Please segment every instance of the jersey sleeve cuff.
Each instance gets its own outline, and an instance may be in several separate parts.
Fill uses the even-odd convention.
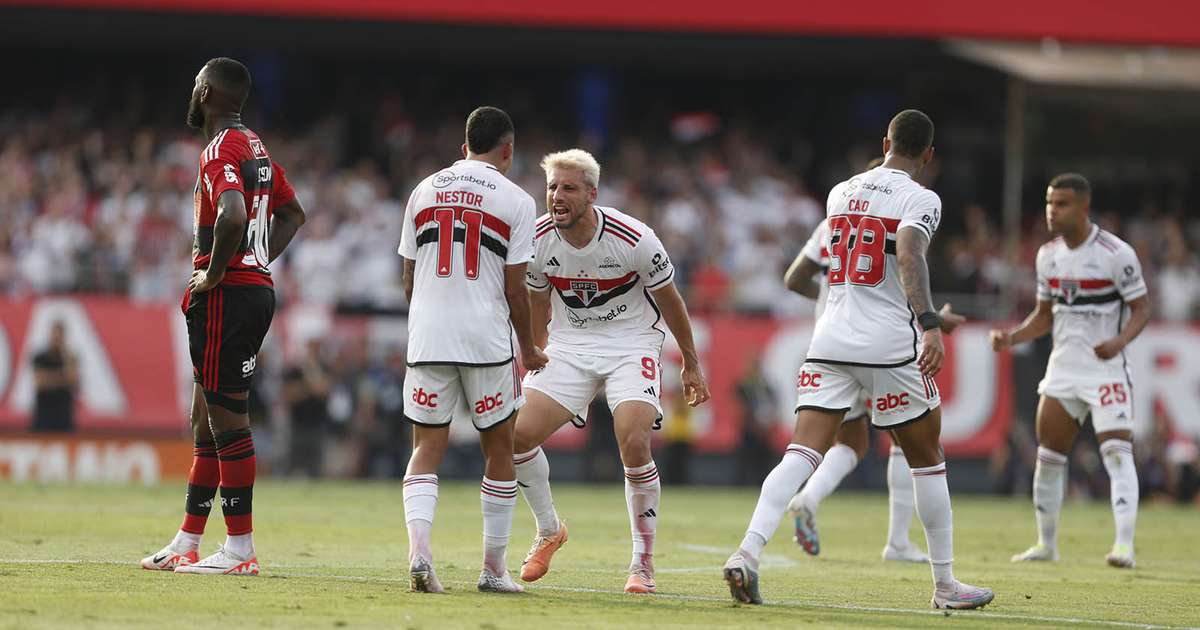
[[[903,223],[898,226],[897,232],[901,229],[908,227],[914,227],[918,228],[925,234],[927,238],[931,241],[933,237],[933,232],[926,226],[918,222],[909,222],[907,223]]]
[[[550,286],[549,283],[542,285],[537,285],[527,282],[526,281],[526,286],[531,289],[536,291],[543,292],[549,289]]]
[[[1122,294],[1122,299],[1127,302],[1147,295],[1148,290],[1144,285],[1126,294]]]
[[[674,274],[674,270],[672,269],[671,273],[662,279],[657,282],[653,284],[647,284],[646,288],[649,290],[656,290],[664,287],[672,281]]]

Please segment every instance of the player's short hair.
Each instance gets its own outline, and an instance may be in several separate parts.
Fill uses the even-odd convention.
[[[498,108],[490,106],[482,106],[475,109],[468,117],[466,124],[466,140],[468,148],[473,154],[484,154],[493,150],[515,135],[515,130],[511,119],[507,113]]]
[[[1074,190],[1077,195],[1081,198],[1090,198],[1091,194],[1091,187],[1089,182],[1083,175],[1076,173],[1066,173],[1058,175],[1051,179],[1049,186],[1051,188],[1066,188]]]
[[[919,157],[932,146],[934,134],[934,126],[932,120],[924,113],[915,109],[907,109],[897,114],[891,121],[888,128],[888,136],[891,140],[893,152],[902,156],[914,158]]]
[[[243,105],[248,97],[252,81],[249,70],[239,61],[226,57],[218,57],[207,62],[207,80],[219,90],[228,94],[237,100],[239,105]]]
[[[541,167],[548,176],[551,170],[558,168],[582,171],[585,182],[594,188],[598,187],[600,172],[600,164],[589,152],[576,148],[546,155],[541,162]]]

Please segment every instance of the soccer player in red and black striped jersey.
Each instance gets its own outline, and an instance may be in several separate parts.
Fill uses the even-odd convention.
[[[260,137],[241,123],[241,111],[250,91],[251,77],[245,66],[230,58],[215,58],[206,63],[196,77],[187,117],[188,126],[202,130],[209,143],[200,156],[195,194],[194,270],[181,304],[187,326],[195,382],[191,415],[196,451],[189,478],[184,520],[176,538],[159,552],[142,560],[142,568],[190,573],[258,575],[259,567],[252,540],[252,501],[256,462],[246,403],[259,349],[272,321],[276,300],[268,264],[281,254],[304,221],[304,212],[281,166],[273,161]],[[213,554],[201,560],[197,555],[201,537],[219,487],[228,540]]]

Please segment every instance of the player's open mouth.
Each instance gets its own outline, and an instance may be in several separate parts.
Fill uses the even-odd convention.
[[[552,208],[552,214],[555,219],[563,219],[568,217],[570,213],[569,209],[564,206],[557,206],[557,205]]]

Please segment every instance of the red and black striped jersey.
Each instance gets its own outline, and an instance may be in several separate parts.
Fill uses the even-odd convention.
[[[239,125],[221,130],[201,153],[194,202],[195,213],[193,249],[193,264],[195,269],[207,269],[213,245],[218,198],[226,191],[235,190],[243,194],[247,213],[247,224],[238,247],[227,266],[221,285],[232,286],[256,285],[272,286],[268,265],[268,233],[274,208],[293,200],[295,195],[282,167],[272,160],[264,144],[254,132]]]

